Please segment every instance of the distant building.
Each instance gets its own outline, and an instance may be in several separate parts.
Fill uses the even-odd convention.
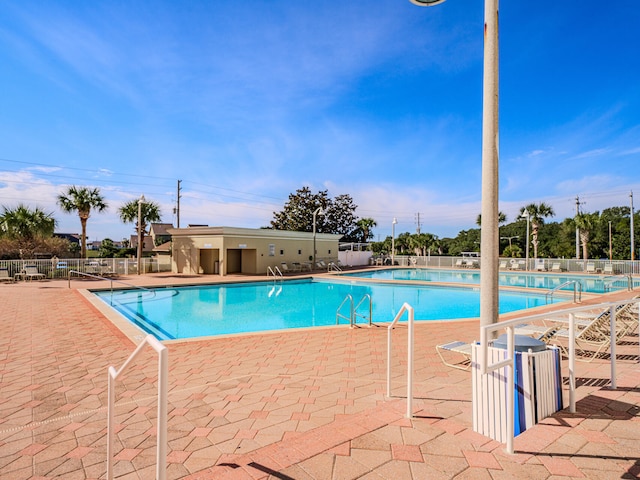
[[[167,230],[173,228],[173,225],[169,223],[151,223],[149,229],[149,235],[145,235],[143,239],[143,245],[142,252],[147,253],[154,252],[156,246],[164,244],[171,241],[171,235]],[[130,240],[130,247],[137,250],[138,244],[138,235],[131,235]]]
[[[79,245],[80,245],[81,234],[73,233],[54,233],[53,236],[54,237],[65,239],[72,243]]]

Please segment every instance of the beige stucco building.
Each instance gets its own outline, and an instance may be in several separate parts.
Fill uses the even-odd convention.
[[[314,237],[313,233],[264,229],[255,229],[228,227],[198,227],[167,229],[172,237],[172,269],[173,273],[194,274],[213,274],[224,275],[237,273],[246,274],[267,274],[268,267],[281,269],[283,261],[290,267],[295,263],[312,268]],[[315,237],[316,251],[316,261],[337,262],[338,256],[338,242],[342,235],[317,233]]]

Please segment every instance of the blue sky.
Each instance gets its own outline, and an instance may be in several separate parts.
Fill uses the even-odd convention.
[[[314,192],[327,189],[330,196],[350,194],[358,206],[357,215],[376,219],[375,240],[390,234],[393,216],[398,218],[397,232],[415,232],[419,214],[421,231],[445,237],[475,226],[481,200],[481,140],[483,1],[451,0],[434,8],[420,8],[404,0],[349,1],[235,0],[174,2],[3,1],[0,12],[0,205],[10,207],[23,203],[53,213],[62,232],[80,232],[78,216],[60,212],[55,197],[69,185],[99,187],[110,206],[106,213],[93,214],[87,226],[90,240],[129,237],[134,228],[117,220],[117,207],[143,194],[160,205],[164,222],[175,222],[176,180],[182,180],[181,226],[190,223],[246,227],[265,227],[294,190],[308,185]],[[500,208],[511,222],[524,204],[545,201],[554,207],[557,221],[574,214],[576,195],[584,202],[583,212],[628,205],[630,191],[640,192],[640,27],[640,4],[634,0],[565,2],[542,0],[535,2],[502,2],[500,13]]]

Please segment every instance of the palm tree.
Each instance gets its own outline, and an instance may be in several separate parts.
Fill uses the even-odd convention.
[[[144,201],[139,205],[140,200],[135,199],[126,203],[119,208],[118,211],[120,218],[123,223],[134,223],[138,237],[138,245],[143,245],[144,239],[146,232],[147,225],[152,222],[159,222],[161,218],[160,208],[158,204],[148,201]],[[141,216],[142,217],[138,218],[139,208]],[[140,221],[140,225],[138,225],[138,221]]]
[[[362,234],[362,240],[364,244],[373,237],[372,229],[378,225],[375,220],[371,218],[360,218],[356,223],[357,227],[361,230]]]
[[[582,246],[583,259],[585,260],[585,271],[586,269],[588,254],[588,245],[591,233],[596,230],[600,220],[600,217],[598,213],[579,213],[574,218],[574,222],[579,231],[580,242]]]
[[[506,223],[507,219],[507,217],[505,213],[499,210],[498,215],[498,221],[499,225]],[[481,227],[481,214],[478,214],[477,218],[476,219],[476,224]]]
[[[80,219],[82,231],[81,234],[81,257],[86,259],[86,225],[92,209],[101,212],[108,207],[98,188],[78,187],[72,186],[67,189],[66,193],[58,195],[58,204],[65,213],[77,212]]]
[[[20,203],[16,208],[12,209],[3,206],[3,212],[0,218],[0,236],[4,236],[11,239],[24,240],[32,240],[39,237],[51,237],[55,231],[56,221],[51,213],[46,213],[37,207],[33,210]]]
[[[534,258],[537,258],[538,248],[538,235],[540,226],[544,223],[544,219],[555,215],[553,208],[549,205],[542,202],[538,204],[533,203],[521,208],[520,211],[520,218],[526,211],[531,225],[532,244],[534,249]]]

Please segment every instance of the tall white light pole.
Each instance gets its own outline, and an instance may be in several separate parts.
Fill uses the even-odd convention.
[[[634,231],[634,214],[633,197],[633,193],[631,190],[630,197],[630,234],[631,260],[633,261],[635,260]]]
[[[395,247],[395,226],[398,222],[397,223],[397,218],[393,218],[392,227],[392,238],[391,259],[391,265],[393,266],[395,265],[394,261]]]
[[[322,215],[324,212],[322,208],[323,207],[318,207],[313,213],[313,264],[312,268],[315,268],[316,264],[316,219],[317,215]]]
[[[137,230],[138,235],[137,262],[137,274],[140,275],[141,271],[142,256],[144,236],[142,230],[142,204],[146,202],[144,195],[140,195],[142,196],[138,200],[138,226]]]
[[[498,287],[499,267],[498,191],[499,135],[498,109],[499,103],[499,82],[498,67],[499,63],[498,32],[498,0],[484,0],[485,24],[484,29],[483,105],[482,142],[482,207],[480,285],[480,326],[497,323],[499,312],[499,291]],[[414,4],[422,6],[434,6],[445,0],[409,0]]]
[[[527,223],[526,234],[526,250],[525,248],[526,254],[526,268],[525,268],[528,272],[529,268],[529,259],[530,237],[530,214],[527,209],[522,214],[521,218],[526,218]]]

